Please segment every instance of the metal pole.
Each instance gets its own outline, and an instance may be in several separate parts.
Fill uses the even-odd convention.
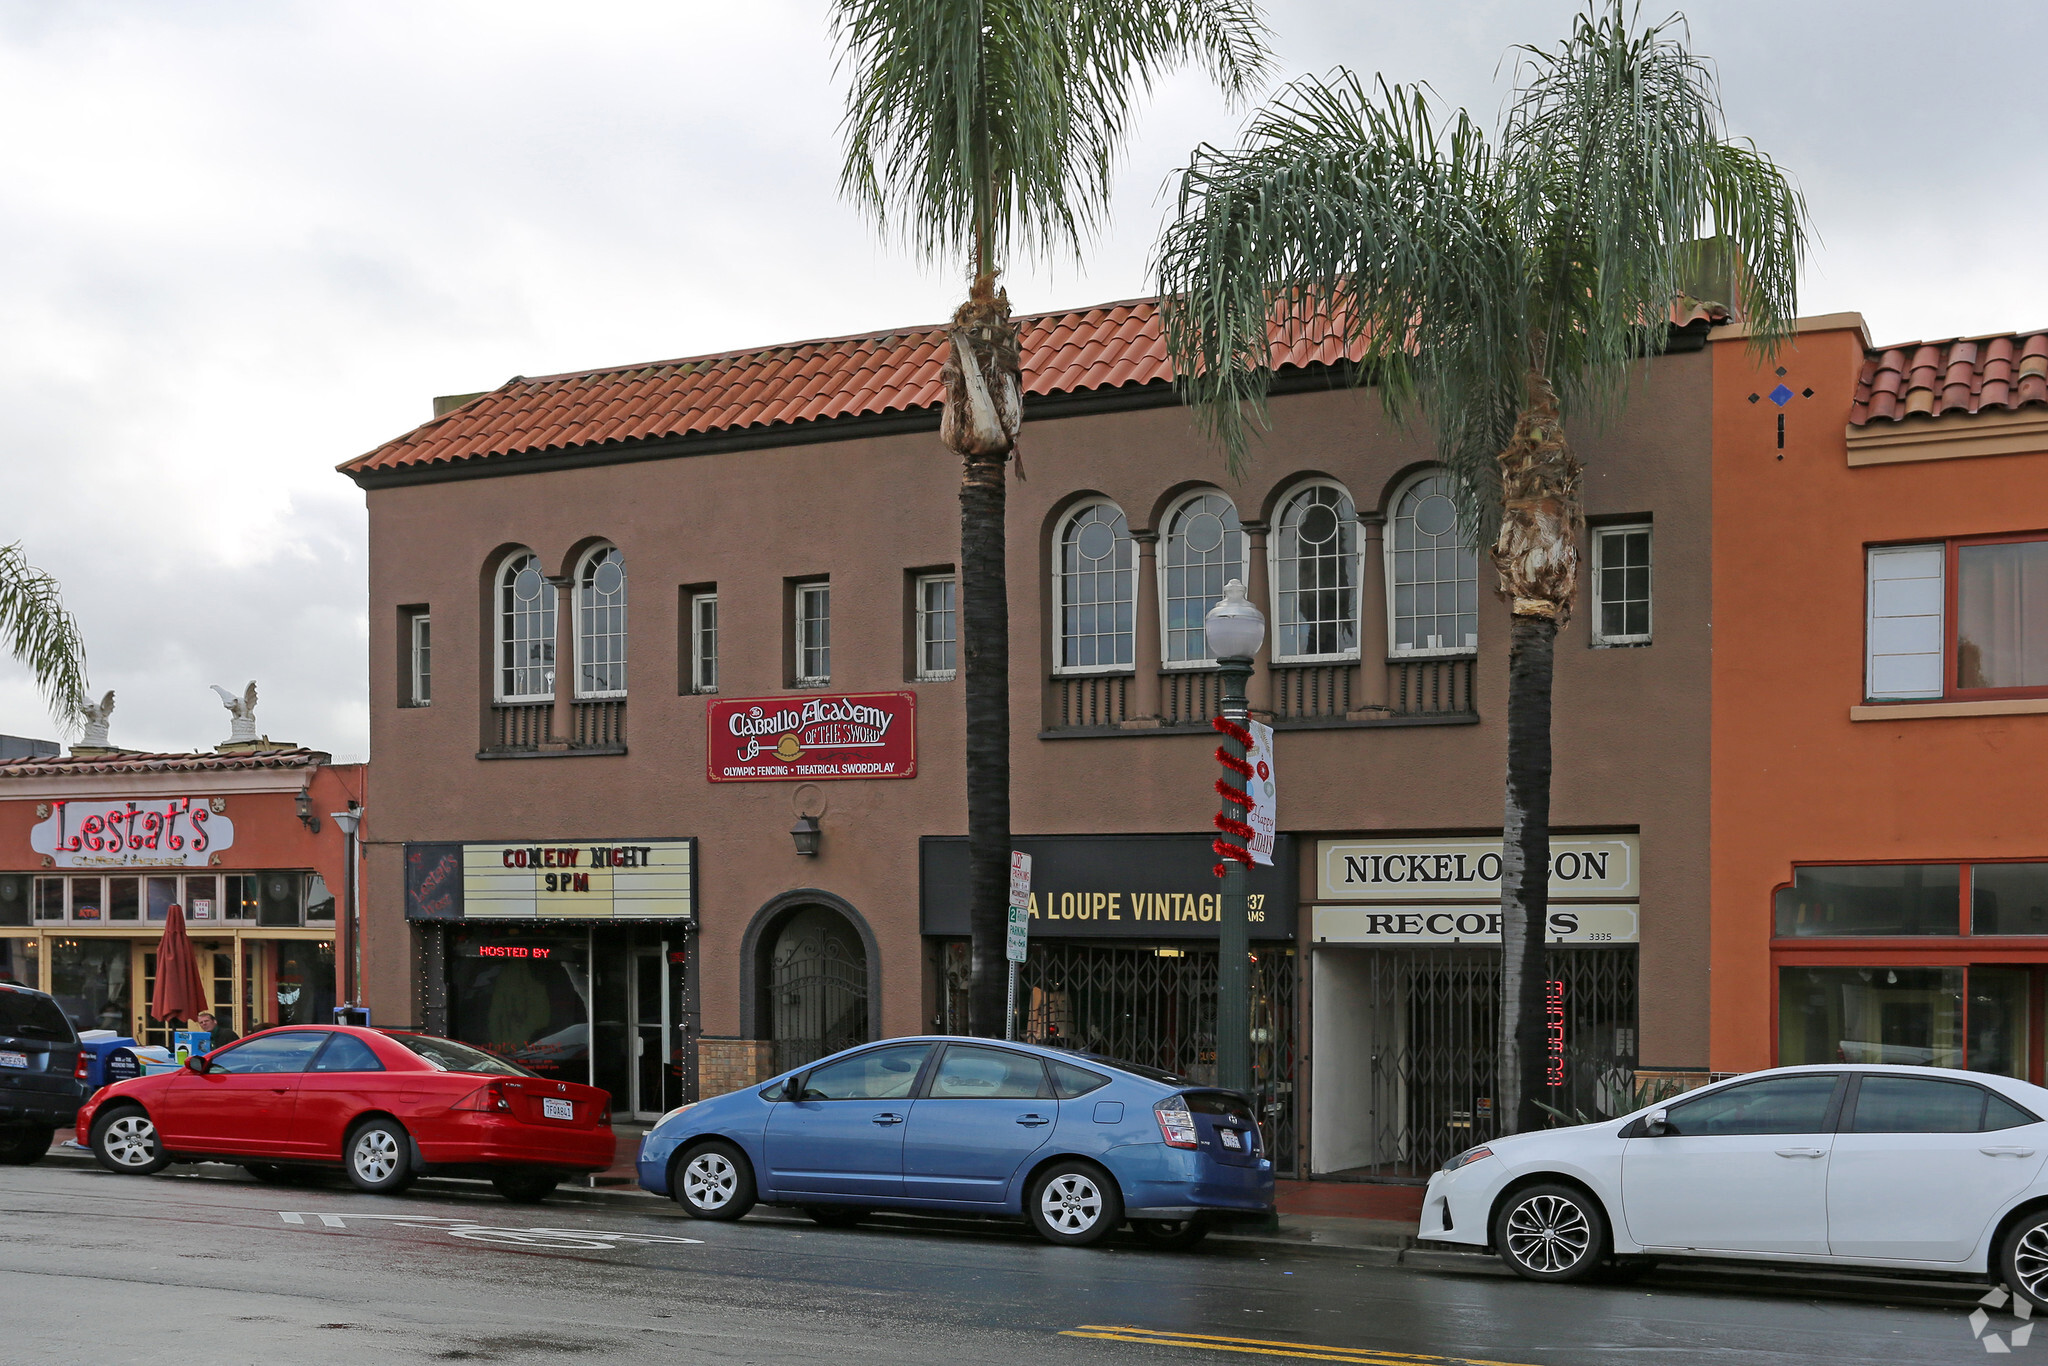
[[[346,884],[350,930],[350,950],[352,962],[349,1000],[351,1004],[360,1006],[362,997],[361,982],[361,925],[359,909],[358,872],[358,835],[352,828],[348,833],[347,844],[348,866]]]
[[[1018,976],[1019,965],[1013,961],[1007,963],[1007,995],[1004,1040],[1015,1041]]]
[[[1218,931],[1218,995],[1216,1015],[1216,1085],[1249,1093],[1252,1088],[1249,1006],[1250,1002],[1247,869],[1235,859],[1225,859]],[[1242,729],[1249,718],[1246,688],[1254,662],[1245,656],[1219,659],[1222,716]],[[1241,760],[1245,757],[1243,746],[1227,735],[1222,738],[1224,751]],[[1242,820],[1242,813],[1226,802],[1221,808],[1225,815]]]

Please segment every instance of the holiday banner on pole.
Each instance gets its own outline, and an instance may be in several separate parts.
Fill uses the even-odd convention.
[[[1274,730],[1268,725],[1251,719],[1246,726],[1254,741],[1245,755],[1252,772],[1245,780],[1245,790],[1253,801],[1246,812],[1246,822],[1254,832],[1247,845],[1254,861],[1261,865],[1272,866],[1277,826],[1276,779],[1274,768]]]

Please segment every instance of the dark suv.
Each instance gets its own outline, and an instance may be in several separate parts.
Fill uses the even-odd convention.
[[[38,1160],[48,1151],[56,1129],[71,1127],[87,1092],[81,1065],[83,1050],[73,1026],[55,1000],[43,992],[0,981],[0,1164],[27,1164]]]

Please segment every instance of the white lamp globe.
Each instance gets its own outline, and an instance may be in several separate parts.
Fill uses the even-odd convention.
[[[1205,616],[1204,627],[1207,646],[1211,657],[1217,659],[1236,657],[1249,658],[1255,656],[1263,641],[1265,633],[1265,618],[1258,608],[1249,601],[1241,580],[1233,579],[1225,584],[1223,597]]]

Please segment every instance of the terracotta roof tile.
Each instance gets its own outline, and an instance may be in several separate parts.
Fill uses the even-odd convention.
[[[339,467],[350,474],[488,459],[514,454],[931,409],[943,400],[940,372],[948,353],[942,327],[930,326],[770,346],[743,351],[531,378],[521,376]],[[1155,298],[1019,318],[1025,394],[1040,397],[1172,378]],[[1274,340],[1273,363],[1281,368],[1328,364],[1359,355],[1321,318]],[[1682,305],[1673,312],[1673,325],[1726,319],[1720,305]]]
[[[93,774],[127,774],[157,772],[192,772],[315,767],[332,763],[330,754],[301,747],[286,747],[238,752],[156,753],[125,751],[96,755],[47,756],[0,764],[0,779]]]
[[[1930,416],[2018,409],[2034,404],[2048,404],[2048,331],[1903,344],[1869,352],[1861,369],[1850,415],[1850,425],[1862,426],[1877,421],[1896,421],[1915,414]]]

